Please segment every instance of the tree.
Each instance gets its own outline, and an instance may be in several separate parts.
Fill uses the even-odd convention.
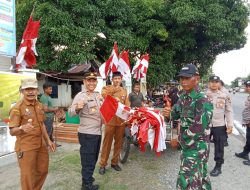
[[[40,37],[37,43],[38,52],[39,54],[37,68],[44,71],[60,71],[64,72],[73,65],[80,64],[92,59],[96,59],[102,62],[107,59],[110,54],[114,41],[117,41],[120,50],[129,49],[131,56],[131,62],[134,63],[133,56],[139,51],[141,54],[147,52],[150,54],[150,62],[147,80],[152,86],[174,78],[177,72],[185,63],[193,63],[197,65],[202,75],[206,74],[208,70],[214,62],[217,55],[226,52],[243,47],[246,42],[246,37],[244,31],[248,23],[248,17],[249,13],[248,8],[241,0],[167,0],[64,0],[22,0],[17,5],[17,36],[18,42],[20,42],[23,31],[35,1],[36,5],[34,17],[37,19],[41,18],[41,22]],[[97,37],[97,32],[102,32],[106,35],[107,39],[103,40]]]

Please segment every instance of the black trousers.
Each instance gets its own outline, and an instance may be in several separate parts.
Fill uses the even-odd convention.
[[[82,169],[82,181],[85,185],[92,184],[93,182],[93,174],[98,157],[100,149],[101,141],[101,135],[94,135],[88,134],[78,133],[79,142],[81,146],[80,147],[80,153]]]
[[[250,150],[250,126],[247,127],[246,130],[246,144],[245,144],[243,152],[247,154],[249,154]],[[248,126],[249,124],[250,125],[249,123]]]
[[[224,144],[226,140],[226,135],[225,126],[221,126],[219,127],[213,127],[211,128],[211,132],[213,136],[214,142],[214,158],[215,162],[219,164],[223,164],[224,162]]]

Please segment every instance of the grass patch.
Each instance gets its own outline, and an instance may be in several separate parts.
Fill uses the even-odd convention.
[[[80,170],[79,168],[81,167],[80,161],[80,157],[79,152],[74,152],[70,154],[65,152],[60,152],[59,154],[53,155],[51,156],[50,167],[50,172],[58,172],[58,170],[66,170],[64,171],[71,170],[71,171],[73,170],[77,172],[81,171]]]

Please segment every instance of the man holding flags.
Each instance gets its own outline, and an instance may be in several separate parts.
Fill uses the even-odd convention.
[[[110,152],[113,140],[113,138],[115,139],[114,146],[114,150],[113,157],[111,161],[111,167],[117,171],[121,171],[121,169],[119,165],[118,164],[120,151],[121,151],[125,129],[125,125],[122,125],[123,121],[123,120],[116,116],[114,116],[106,125],[105,131],[102,148],[101,152],[100,167],[99,172],[101,175],[105,174],[105,167],[106,167]],[[129,101],[127,95],[127,91],[123,88],[120,86],[122,81],[122,76],[120,72],[113,72],[112,79],[112,85],[105,86],[102,90],[102,95],[104,99],[107,95],[110,95],[123,104],[124,104],[129,107]]]

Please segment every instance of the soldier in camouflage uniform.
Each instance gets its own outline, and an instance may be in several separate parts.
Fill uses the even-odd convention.
[[[199,74],[195,66],[191,64],[189,64],[182,68],[179,74],[181,84],[183,88],[184,92],[180,96],[178,101],[173,108],[172,111],[167,106],[162,113],[167,117],[171,117],[175,120],[180,119],[181,126],[180,133],[178,139],[179,143],[181,147],[181,164],[176,187],[179,190],[211,190],[211,185],[209,177],[207,173],[207,164],[209,156],[209,136],[210,132],[209,125],[212,116],[213,106],[209,101],[204,93],[199,90],[198,84],[199,78]]]

